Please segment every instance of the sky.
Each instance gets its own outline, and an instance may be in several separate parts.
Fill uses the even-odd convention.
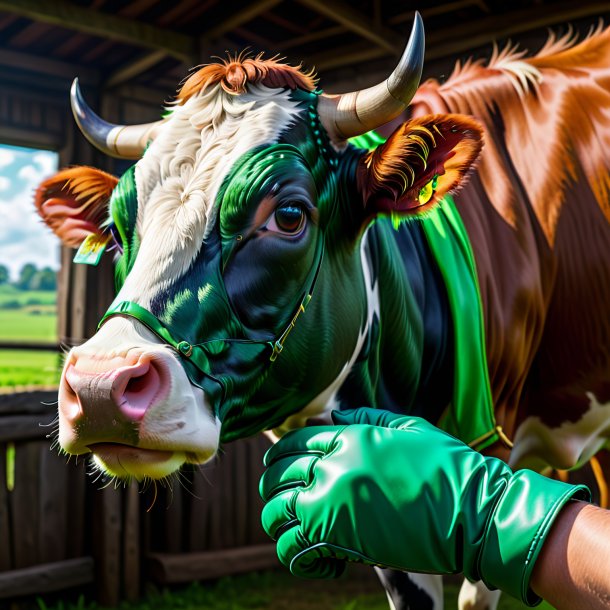
[[[49,266],[54,269],[59,269],[60,242],[42,222],[36,212],[33,203],[33,193],[40,182],[57,171],[58,155],[53,152],[17,147],[0,144],[0,264],[6,265],[10,270],[12,279],[17,279],[19,271],[26,263],[35,263],[38,267]]]

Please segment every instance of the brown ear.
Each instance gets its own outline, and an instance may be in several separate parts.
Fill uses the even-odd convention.
[[[107,219],[109,198],[118,181],[116,177],[91,167],[75,167],[63,170],[41,183],[35,194],[35,204],[38,212],[44,221],[62,241],[67,246],[78,247],[88,235],[102,233],[101,224]]]
[[[477,158],[482,147],[483,130],[473,118],[461,115],[444,114],[423,116],[409,121],[398,127],[385,143],[361,159],[358,169],[358,182],[368,217],[385,213],[395,215],[414,215],[428,211],[445,195],[456,190]]]

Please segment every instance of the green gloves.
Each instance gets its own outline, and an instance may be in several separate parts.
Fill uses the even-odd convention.
[[[499,588],[533,606],[540,599],[528,588],[533,567],[549,529],[563,505],[572,498],[588,500],[588,489],[545,478],[531,471],[512,472],[501,460],[485,457],[420,418],[400,416],[373,408],[331,413],[336,426],[309,427],[289,433],[265,454],[266,470],[259,486],[265,505],[262,516],[264,529],[277,541],[278,557],[295,575],[306,577],[334,577],[341,573],[347,560],[404,570],[442,574],[462,572],[471,580],[482,580],[489,588]]]

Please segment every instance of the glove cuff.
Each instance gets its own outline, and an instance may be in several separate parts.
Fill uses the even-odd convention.
[[[576,486],[553,480],[528,470],[522,470],[515,473],[510,479],[487,525],[479,558],[479,572],[484,583],[491,589],[497,588],[509,593],[529,606],[537,605],[541,600],[531,589],[529,585],[535,563],[553,523],[564,505],[571,500],[590,500],[590,491],[583,485]]]

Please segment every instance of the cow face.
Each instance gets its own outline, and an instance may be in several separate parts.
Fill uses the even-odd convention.
[[[365,227],[378,214],[403,215],[425,211],[454,186],[478,154],[480,130],[469,120],[453,116],[426,118],[400,128],[384,146],[368,156],[344,142],[352,118],[340,118],[341,101],[330,97],[323,108],[309,76],[287,66],[258,59],[207,67],[190,78],[169,116],[156,125],[135,129],[135,141],[121,142],[128,129],[109,127],[104,138],[115,153],[122,149],[133,155],[143,139],[155,134],[140,160],[118,180],[91,168],[65,170],[39,187],[36,204],[43,218],[68,245],[78,245],[86,235],[112,236],[121,253],[116,260],[118,294],[96,335],[68,355],[61,380],[59,404],[60,444],[68,454],[92,453],[100,469],[120,477],[165,477],[186,462],[203,463],[215,454],[220,439],[229,440],[279,426],[301,411],[311,415],[324,406],[347,374],[363,340],[362,321],[366,319],[367,300],[357,242]],[[82,110],[82,100],[76,102],[77,121],[102,120]]]

